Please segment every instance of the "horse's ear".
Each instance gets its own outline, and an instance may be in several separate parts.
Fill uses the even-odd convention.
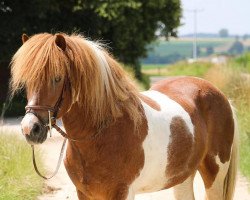
[[[28,35],[24,33],[23,35],[22,33],[22,43],[24,44],[29,38],[29,36]]]
[[[57,46],[63,50],[64,52],[66,48],[66,41],[63,35],[61,34],[57,34],[55,35],[56,37],[55,42]]]

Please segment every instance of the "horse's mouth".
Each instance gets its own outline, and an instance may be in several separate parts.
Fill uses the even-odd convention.
[[[33,145],[38,144],[42,144],[47,138],[47,130],[42,132],[38,135],[31,134],[29,135],[25,135],[26,140],[29,144]]]

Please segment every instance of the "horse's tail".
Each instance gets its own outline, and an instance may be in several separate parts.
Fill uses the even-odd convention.
[[[238,124],[237,121],[236,112],[235,108],[231,105],[232,113],[233,111],[234,125],[234,137],[231,151],[231,155],[229,167],[224,183],[224,191],[223,189],[224,195],[224,200],[232,200],[234,195],[235,188],[236,182],[237,169],[238,163],[238,154],[239,136]]]

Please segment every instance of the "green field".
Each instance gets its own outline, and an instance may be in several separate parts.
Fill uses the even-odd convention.
[[[154,47],[154,51],[152,53],[153,55],[157,55],[164,56],[176,53],[178,53],[184,56],[188,57],[192,56],[193,41],[163,41],[159,43],[159,45],[156,44]],[[198,41],[197,45],[201,48],[206,48],[210,46],[214,48],[219,46],[223,46],[230,41],[226,40],[220,40],[216,41],[216,40],[214,41]]]
[[[198,62],[191,64],[186,63],[188,62],[183,61],[182,62],[178,62],[175,64],[170,65],[166,65],[162,64],[163,65],[156,64],[158,65],[148,64],[142,65],[142,73],[147,75],[150,76],[179,76],[183,75],[194,76],[203,77],[206,73],[212,66],[212,64],[210,63]]]
[[[21,139],[14,133],[7,133],[0,130],[0,200],[34,200],[41,193],[43,181],[40,177],[35,174],[32,163],[31,154],[31,149],[27,142]]]
[[[169,66],[165,64],[143,64],[142,66],[142,70],[154,69],[159,68],[163,68]]]
[[[143,64],[160,63],[172,63],[179,60],[184,60],[184,59],[192,57],[193,51],[193,43],[192,39],[174,39],[176,40],[164,41],[157,41],[152,44],[148,46],[148,54],[147,58],[141,60]],[[207,48],[212,48],[214,53],[225,53],[233,42],[235,40],[231,39],[216,39],[210,38],[212,39],[199,39],[197,43],[198,51],[198,56],[207,56],[211,54],[212,53],[207,53]]]

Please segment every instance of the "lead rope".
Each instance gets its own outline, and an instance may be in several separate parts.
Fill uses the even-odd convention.
[[[64,139],[61,149],[59,157],[55,171],[48,177],[47,177],[44,175],[42,175],[38,168],[36,163],[35,154],[34,145],[31,145],[32,151],[32,159],[34,167],[35,170],[38,175],[43,178],[47,180],[50,179],[56,175],[60,167],[62,161],[63,155],[65,149],[67,138],[64,138]]]
[[[66,133],[65,132],[61,130],[61,128],[57,126],[55,121],[54,121],[52,126],[52,120],[51,113],[49,109],[48,113],[49,117],[49,123],[48,128],[49,126],[50,138],[52,135],[52,127],[54,127],[64,138],[64,140],[61,148],[60,153],[57,164],[55,171],[48,177],[47,177],[44,175],[42,175],[37,166],[35,156],[35,149],[34,145],[31,145],[32,151],[32,159],[34,167],[35,170],[38,175],[43,178],[47,180],[52,178],[53,177],[57,174],[61,164],[63,157],[64,151],[66,146],[66,142],[68,138]],[[54,120],[54,117],[53,119]]]

